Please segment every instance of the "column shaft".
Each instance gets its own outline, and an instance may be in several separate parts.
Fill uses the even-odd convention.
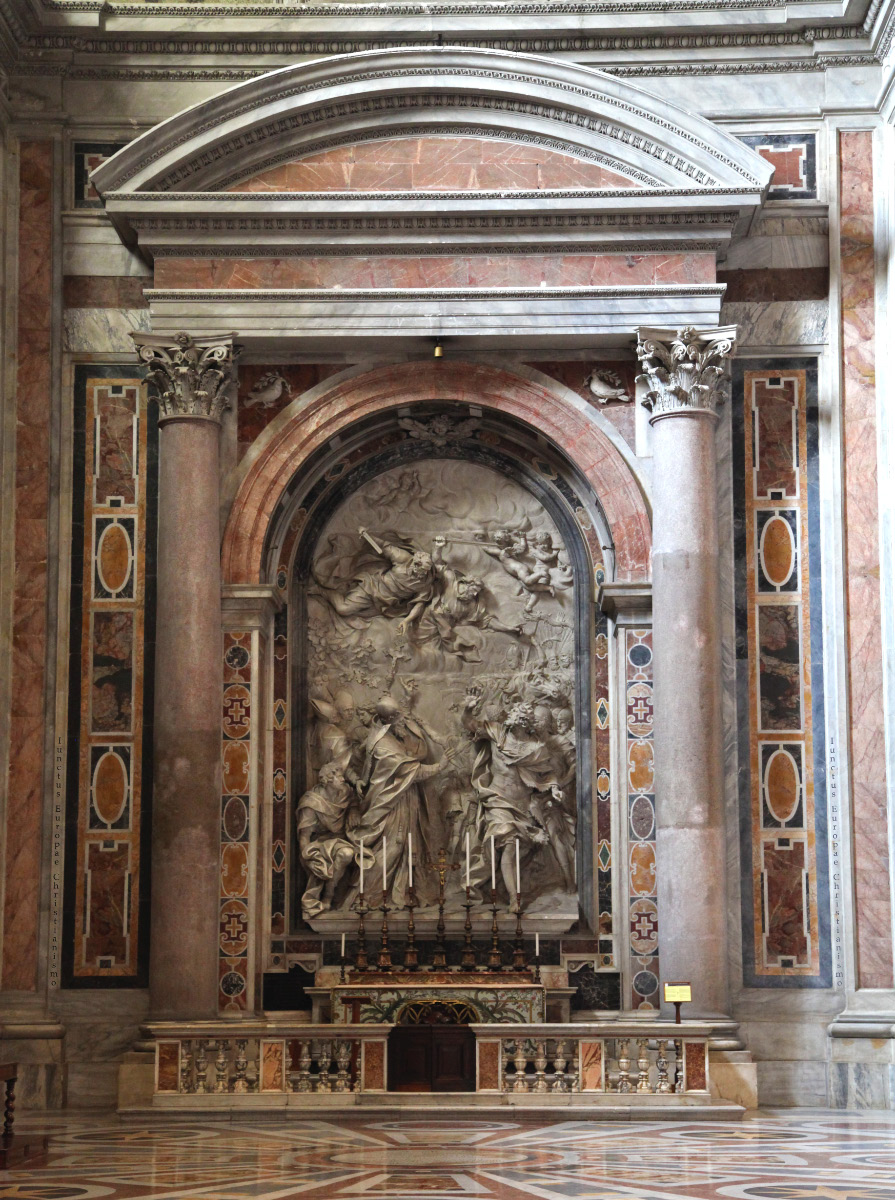
[[[181,418],[162,422],[160,433],[159,540],[156,643],[155,766],[153,809],[150,989],[151,1013],[155,1018],[213,1016],[217,1013],[219,850],[220,837],[221,593],[218,509],[220,425],[214,420]]]
[[[728,1001],[725,862],[722,760],[720,642],[714,429],[717,420],[712,413],[698,410],[655,419],[653,445],[654,487],[653,567],[654,723],[657,824],[657,859],[661,973],[665,980],[691,981],[693,988],[692,1014],[725,1014]]]

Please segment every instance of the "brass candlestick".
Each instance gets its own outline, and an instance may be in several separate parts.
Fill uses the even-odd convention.
[[[407,900],[404,906],[408,910],[407,940],[404,957],[404,970],[415,971],[419,969],[418,954],[415,944],[414,908],[418,906],[419,902],[412,887],[407,888]]]
[[[445,929],[444,912],[446,875],[448,871],[459,870],[459,863],[447,864],[446,859],[446,852],[443,847],[439,852],[437,862],[428,864],[429,868],[437,871],[439,875],[439,895],[438,899],[439,915],[436,930],[436,944],[432,964],[433,968],[442,969],[447,967],[445,944]]]
[[[540,973],[541,961],[539,954],[533,960],[534,967],[533,976],[533,983],[541,983],[541,971]]]
[[[491,947],[488,962],[488,970],[497,971],[502,970],[502,963],[499,942],[498,912],[497,901],[497,888],[491,888],[491,897],[492,920],[491,929]]]
[[[461,958],[461,968],[474,970],[476,966],[476,958],[472,942],[472,934],[471,911],[474,902],[470,899],[471,890],[468,885],[465,890],[466,894],[466,899],[463,905],[466,911],[464,927],[465,942]]]
[[[347,961],[346,957],[343,953],[340,957],[340,982],[343,983],[346,981],[346,965]]]
[[[380,949],[377,964],[377,969],[386,973],[392,969],[392,965],[389,944],[388,916],[389,908],[387,901],[387,889],[383,889],[382,902],[379,908],[382,914]]]
[[[355,904],[355,909],[358,916],[357,941],[357,949],[355,959],[355,969],[359,972],[367,971],[371,968],[368,959],[366,943],[365,914],[371,910],[365,901],[365,893],[361,891]]]
[[[513,954],[513,970],[519,972],[526,969],[526,959],[524,947],[522,919],[521,893],[517,892],[515,909],[516,917],[516,923]]]

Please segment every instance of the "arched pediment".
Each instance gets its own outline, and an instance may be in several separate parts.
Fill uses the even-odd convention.
[[[758,199],[769,182],[771,167],[748,147],[713,124],[664,101],[622,79],[569,62],[503,52],[444,47],[369,51],[302,63],[238,85],[159,124],[103,164],[92,177],[99,192],[218,192],[253,174],[298,157],[374,138],[441,135],[492,137],[522,142],[536,141],[556,151],[601,164],[648,189],[742,194]]]

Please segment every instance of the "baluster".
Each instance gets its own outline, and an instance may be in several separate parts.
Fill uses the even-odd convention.
[[[180,1072],[180,1091],[183,1093],[191,1093],[193,1090],[193,1075],[192,1071],[193,1065],[192,1042],[181,1042],[181,1049]]]
[[[616,1091],[620,1093],[629,1093],[634,1090],[630,1078],[629,1038],[619,1039],[618,1046],[618,1079]]]
[[[362,1083],[360,1069],[362,1044],[359,1040],[351,1042],[351,1057],[349,1066],[349,1070],[353,1073],[353,1080],[350,1090],[356,1093],[362,1092]]]
[[[319,1071],[317,1091],[320,1093],[330,1093],[332,1090],[330,1078],[331,1050],[331,1045],[330,1041],[320,1041],[320,1047],[317,1058]]]
[[[312,1091],[311,1076],[310,1068],[311,1062],[310,1043],[306,1041],[301,1041],[299,1051],[297,1084],[295,1090],[302,1093],[308,1093]]]
[[[502,1081],[502,1091],[511,1091],[511,1081],[512,1077],[511,1068],[514,1063],[515,1042],[512,1040],[501,1040]]]
[[[638,1055],[638,1080],[636,1090],[639,1092],[650,1092],[649,1077],[650,1062],[648,1048],[648,1039],[644,1038],[637,1039]]]
[[[232,1091],[237,1094],[243,1094],[248,1092],[248,1083],[246,1078],[247,1060],[246,1053],[247,1039],[236,1039],[235,1074],[232,1085]]]
[[[656,1062],[658,1073],[658,1077],[655,1091],[659,1094],[666,1094],[670,1093],[672,1089],[669,1082],[668,1071],[668,1064],[666,1056],[666,1039],[659,1038],[657,1044],[657,1058]]]
[[[569,1056],[568,1044],[566,1040],[557,1040],[554,1058],[554,1078],[551,1090],[557,1093],[564,1093],[567,1089],[566,1072]]]
[[[198,1094],[205,1094],[209,1091],[207,1080],[208,1068],[208,1064],[206,1056],[206,1041],[202,1039],[197,1041],[196,1061],[195,1059],[196,1071],[196,1083],[195,1092]]]
[[[515,1043],[514,1063],[515,1067],[515,1074],[513,1086],[513,1092],[525,1092],[528,1090],[525,1072],[527,1061],[524,1039],[518,1038]]]
[[[260,1090],[260,1057],[258,1059],[257,1067],[254,1048],[248,1060],[246,1074],[248,1089],[249,1092],[256,1093]],[[253,1039],[252,1043],[253,1047],[257,1046],[258,1054],[260,1055],[260,1043]]]
[[[547,1044],[545,1040],[538,1040],[535,1045],[536,1052],[534,1061],[535,1069],[535,1081],[533,1090],[537,1093],[545,1093],[549,1090],[546,1080],[547,1054]]]
[[[351,1050],[350,1043],[341,1040],[336,1043],[335,1053],[337,1069],[337,1076],[335,1086],[335,1092],[342,1093],[349,1091],[348,1072],[348,1065],[350,1060]]]
[[[683,1060],[682,1041],[679,1039],[674,1039],[671,1043],[674,1050],[673,1086],[672,1091],[678,1093],[684,1090]]]
[[[228,1090],[228,1076],[229,1072],[226,1051],[229,1047],[228,1042],[222,1039],[218,1039],[216,1045],[217,1049],[217,1053],[215,1061],[215,1080],[214,1089],[215,1093],[226,1093]]]
[[[579,1055],[579,1043],[575,1040],[572,1044],[572,1071],[569,1081],[568,1090],[575,1093],[581,1091],[580,1080],[580,1076],[578,1067]]]

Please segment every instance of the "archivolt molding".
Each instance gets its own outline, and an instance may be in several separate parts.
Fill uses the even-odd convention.
[[[395,116],[405,125],[410,112],[425,114],[426,121],[456,127],[458,109],[482,114],[479,120],[467,119],[485,136],[498,128],[504,137],[527,136],[553,137],[571,154],[607,155],[613,166],[648,186],[701,188],[723,186],[761,194],[771,178],[768,164],[728,133],[619,79],[577,65],[539,57],[451,47],[432,47],[368,52],[300,64],[239,85],[160,124],[102,165],[92,178],[99,191],[170,191],[181,188],[212,190],[287,154],[298,156],[304,152],[303,131],[312,130],[315,144],[327,126],[330,138],[365,137],[375,130],[388,137]]]
[[[512,415],[552,442],[581,474],[598,497],[612,536],[617,580],[648,580],[651,539],[650,511],[644,485],[617,438],[579,396],[539,372],[520,366],[511,370],[466,362],[425,360],[366,370],[354,369],[325,382],[298,399],[276,417],[252,447],[224,490],[233,497],[221,547],[223,580],[233,583],[260,582],[264,567],[264,550],[270,526],[289,482],[318,449],[347,432],[354,423],[370,414],[436,399],[476,405]]]

